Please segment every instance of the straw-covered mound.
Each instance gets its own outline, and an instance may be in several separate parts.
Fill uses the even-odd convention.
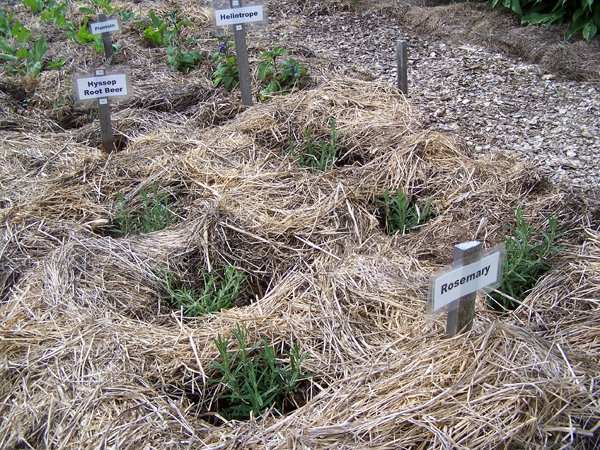
[[[383,86],[344,79],[253,107],[225,124],[198,130],[154,129],[131,138],[123,151],[108,156],[73,139],[70,131],[40,138],[12,136],[0,142],[2,162],[2,303],[0,307],[0,447],[5,448],[464,448],[593,448],[600,418],[597,389],[599,366],[600,237],[584,204],[544,182],[535,172],[502,155],[474,161],[451,137],[423,130],[402,96]],[[552,269],[513,314],[497,315],[479,299],[474,329],[469,333],[445,339],[443,319],[426,315],[428,278],[451,260],[452,244],[478,237],[487,248],[501,241],[502,225],[510,223],[519,205],[533,226],[544,226],[553,213],[569,234]],[[216,392],[212,362],[218,357],[215,338],[229,336],[238,324],[247,330],[249,343],[265,337],[280,350],[297,345],[306,356],[301,367],[308,376],[297,408],[282,416],[272,412],[247,421],[226,421],[214,408]],[[165,302],[164,270],[191,282],[199,272],[230,263],[247,273],[246,304],[189,320]],[[112,231],[119,206],[116,194],[123,193],[126,205],[135,208],[141,191],[155,185],[169,194],[178,221],[159,232],[117,237]],[[437,215],[416,234],[390,237],[382,230],[377,210],[384,190],[402,188],[417,199],[431,198]],[[288,139],[301,138],[307,126],[318,136],[326,136],[331,118],[335,118],[343,156],[337,166],[322,172],[298,167],[289,151]]]

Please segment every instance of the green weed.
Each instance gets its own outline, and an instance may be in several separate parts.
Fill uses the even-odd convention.
[[[229,420],[244,420],[254,417],[258,417],[270,408],[281,414],[285,411],[286,404],[294,404],[294,396],[300,389],[300,382],[308,377],[301,371],[301,365],[306,355],[300,353],[299,346],[293,346],[287,354],[287,360],[278,355],[276,350],[266,338],[249,347],[245,330],[236,325],[233,330],[234,343],[238,349],[228,350],[230,340],[219,336],[214,340],[220,357],[211,363],[211,368],[215,370],[215,378],[214,383],[220,385],[218,401],[219,405],[219,413]]]
[[[431,201],[427,199],[423,206],[411,201],[408,195],[401,189],[397,189],[395,193],[391,193],[387,188],[384,192],[383,202],[381,202],[380,211],[383,218],[384,226],[387,233],[391,235],[398,234],[403,235],[407,233],[418,229],[432,217],[433,213]]]
[[[245,274],[232,265],[222,270],[217,269],[210,272],[202,272],[202,287],[197,289],[176,281],[172,273],[167,272],[165,276],[166,288],[168,295],[166,299],[175,308],[181,308],[185,317],[196,317],[210,313],[215,313],[230,308],[235,304],[243,290],[243,286],[246,279]]]
[[[328,139],[323,140],[314,137],[311,129],[307,127],[304,133],[304,142],[302,146],[290,140],[288,152],[293,156],[300,167],[314,169],[323,171],[333,167],[337,160],[340,150],[338,142],[339,135],[336,128],[336,122],[334,118],[329,118],[329,135]]]
[[[116,194],[119,201],[115,218],[116,224],[116,233],[122,235],[128,235],[158,231],[163,229],[175,221],[173,214],[169,208],[169,198],[167,192],[159,193],[157,187],[153,186],[150,191],[142,190],[140,194],[142,202],[141,210],[129,210],[126,205],[125,199],[122,193]]]
[[[556,217],[551,217],[548,222],[548,231],[542,231],[538,237],[529,223],[524,220],[522,208],[517,208],[515,215],[515,225],[509,229],[509,234],[504,237],[506,251],[504,261],[502,283],[497,290],[489,294],[489,304],[496,310],[512,310],[516,308],[538,281],[550,268],[547,258],[558,253],[561,249],[555,244],[558,237],[557,228],[558,223]]]

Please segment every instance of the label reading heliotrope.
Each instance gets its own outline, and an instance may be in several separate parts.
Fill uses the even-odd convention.
[[[110,74],[101,76],[77,78],[76,81],[76,92],[78,100],[82,101],[86,100],[90,100],[105,97],[129,96],[128,79],[127,74]]]
[[[250,6],[228,9],[221,9],[215,10],[215,22],[217,26],[223,26],[247,23],[264,21],[264,16],[263,5],[253,5],[255,6]]]

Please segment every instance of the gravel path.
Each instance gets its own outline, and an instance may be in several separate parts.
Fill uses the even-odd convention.
[[[342,73],[396,84],[395,43],[399,37],[407,37],[409,41],[409,98],[418,107],[425,126],[454,134],[462,139],[477,155],[493,151],[515,152],[537,165],[555,181],[581,189],[589,196],[597,199],[600,181],[600,87],[598,83],[567,80],[546,72],[539,66],[460,40],[429,39],[401,25],[398,19],[379,12],[339,12],[324,14],[309,14],[298,6],[282,2],[273,9],[271,24],[256,34],[268,34],[270,40],[323,60],[323,71]]]

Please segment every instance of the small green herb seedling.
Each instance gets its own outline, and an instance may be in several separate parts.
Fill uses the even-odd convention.
[[[173,214],[169,208],[169,198],[167,193],[159,193],[157,187],[153,186],[149,192],[145,190],[141,190],[142,204],[141,210],[135,211],[131,211],[127,209],[125,199],[122,193],[117,193],[117,198],[119,202],[115,218],[117,226],[116,232],[121,235],[127,235],[152,232],[162,230],[167,226],[174,222]]]
[[[538,281],[550,268],[547,258],[560,252],[560,248],[556,246],[556,241],[559,236],[557,229],[558,223],[556,217],[551,217],[548,222],[548,231],[542,231],[540,236],[536,236],[530,224],[524,220],[522,208],[517,208],[515,215],[515,225],[509,229],[509,234],[504,237],[506,249],[503,271],[502,284],[497,290],[489,294],[489,304],[496,310],[514,310]]]
[[[295,159],[300,167],[323,171],[333,167],[337,160],[340,149],[338,143],[338,139],[339,135],[336,128],[336,122],[334,118],[329,118],[329,139],[323,140],[313,137],[312,131],[308,126],[305,130],[304,135],[304,142],[302,146],[290,141],[289,146],[289,152]]]
[[[275,347],[265,338],[249,347],[247,340],[247,332],[237,325],[233,330],[234,343],[237,349],[229,350],[229,340],[220,336],[214,340],[220,357],[211,363],[211,367],[215,372],[214,384],[220,385],[218,401],[219,405],[219,413],[229,420],[246,420],[252,417],[257,417],[264,413],[267,409],[272,408],[279,413],[283,413],[287,404],[294,404],[294,396],[300,389],[300,382],[309,377],[301,372],[301,364],[306,355],[301,355],[298,346],[293,346],[287,354],[287,361],[278,355]]]
[[[166,272],[166,288],[168,295],[166,299],[173,307],[181,309],[186,317],[196,317],[210,313],[216,313],[232,307],[237,301],[243,289],[246,278],[245,274],[234,266],[228,266],[223,270],[218,268],[210,272],[206,271],[202,272],[202,286],[196,289],[176,281],[172,273]]]
[[[226,41],[220,43],[217,50],[211,54],[211,59],[216,65],[212,78],[214,86],[223,86],[224,88],[229,90],[235,88],[239,82],[239,76],[236,56],[233,52],[233,43]]]
[[[403,235],[409,232],[416,230],[429,220],[433,214],[431,201],[427,199],[424,205],[420,205],[410,200],[410,199],[402,189],[397,189],[393,195],[390,191],[386,189],[384,193],[383,201],[381,202],[380,211],[382,215],[386,232],[391,235],[399,234]]]

